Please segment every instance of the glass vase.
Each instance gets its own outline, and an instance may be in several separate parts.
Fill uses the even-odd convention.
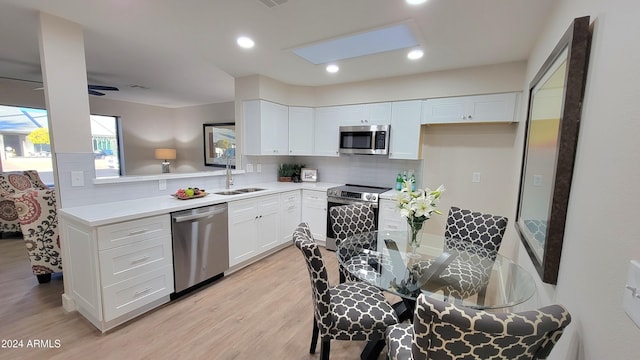
[[[421,230],[425,220],[416,220],[412,220],[414,221],[408,220],[409,228],[409,244],[411,247],[411,251],[408,255],[413,259],[420,258],[420,256],[417,252],[417,250],[420,245],[422,238],[422,232]]]

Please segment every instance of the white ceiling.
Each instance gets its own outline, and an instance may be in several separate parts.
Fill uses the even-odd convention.
[[[120,87],[120,92],[107,92],[107,98],[168,107],[175,107],[232,101],[234,97],[234,78],[257,73],[292,85],[319,86],[473,66],[525,60],[546,21],[554,0],[430,0],[419,6],[409,6],[402,0],[277,0],[281,5],[269,7],[261,0],[113,0],[91,1],[67,0],[1,0],[0,6],[0,76],[41,82],[38,48],[38,10],[81,24],[84,30],[88,83]],[[327,74],[324,65],[313,65],[291,52],[291,48],[407,21],[425,51],[425,56],[417,62],[406,60],[406,51],[400,50],[341,61],[338,74]],[[240,35],[250,35],[257,45],[251,50],[240,49],[234,40]],[[132,88],[131,85],[139,85],[149,89]]]

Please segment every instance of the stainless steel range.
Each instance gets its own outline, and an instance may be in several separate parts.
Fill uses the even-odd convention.
[[[389,190],[392,188],[348,184],[327,189],[327,212],[326,249],[336,251],[336,242],[335,235],[331,227],[329,211],[331,207],[357,203],[371,203],[375,214],[375,224],[377,230],[378,222],[378,207],[380,194]]]

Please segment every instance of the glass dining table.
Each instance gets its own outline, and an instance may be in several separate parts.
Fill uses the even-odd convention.
[[[375,231],[354,235],[339,242],[336,251],[338,262],[351,277],[368,283],[402,298],[408,313],[412,315],[416,298],[421,293],[468,308],[494,310],[509,308],[524,302],[533,296],[536,290],[535,283],[530,273],[516,263],[496,252],[464,240],[429,234],[422,234],[422,241],[414,253],[408,242],[409,233],[405,231]]]

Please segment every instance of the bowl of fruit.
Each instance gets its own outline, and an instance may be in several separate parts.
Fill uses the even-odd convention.
[[[176,198],[181,200],[185,200],[199,198],[203,197],[208,195],[208,193],[203,189],[189,187],[190,188],[182,189],[178,189],[175,194],[171,195]]]

